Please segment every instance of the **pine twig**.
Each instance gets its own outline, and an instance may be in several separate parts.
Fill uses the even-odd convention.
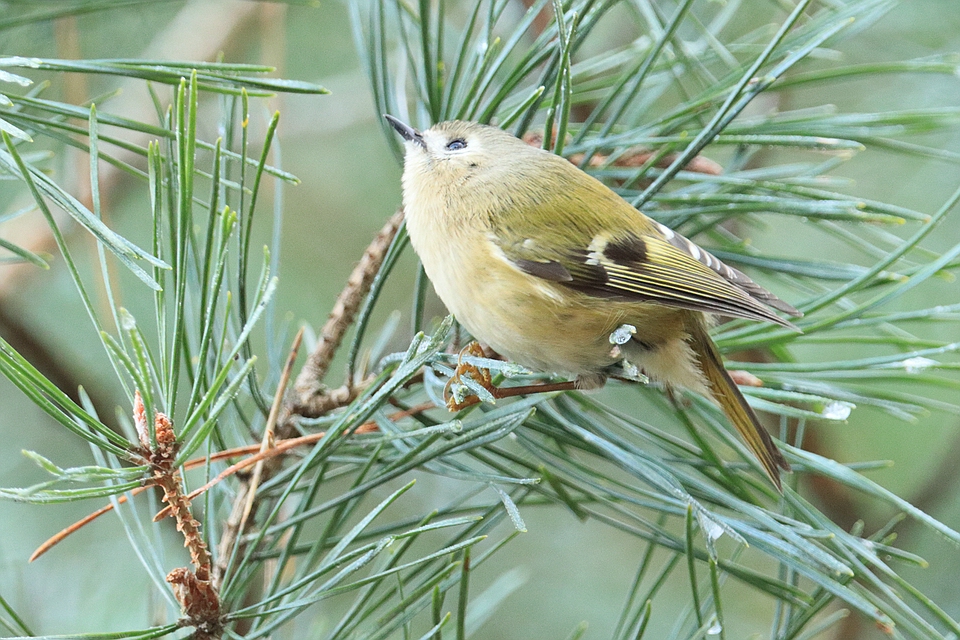
[[[170,572],[166,579],[172,585],[175,596],[182,608],[184,615],[183,625],[196,628],[194,638],[198,640],[215,640],[221,638],[223,629],[219,596],[211,580],[212,559],[200,532],[200,523],[194,518],[190,509],[191,501],[183,492],[182,478],[175,463],[178,446],[171,421],[164,413],[158,412],[154,415],[153,446],[147,424],[147,419],[141,395],[137,390],[134,403],[134,421],[141,445],[152,470],[152,482],[163,491],[162,501],[166,502],[184,539],[184,545],[189,551],[194,569],[178,568]]]

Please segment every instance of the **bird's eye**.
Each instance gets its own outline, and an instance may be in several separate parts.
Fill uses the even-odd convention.
[[[446,149],[451,151],[455,151],[460,150],[466,148],[466,142],[463,138],[458,138],[453,140],[446,145]]]

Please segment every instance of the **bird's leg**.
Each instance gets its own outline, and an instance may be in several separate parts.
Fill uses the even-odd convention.
[[[496,399],[519,396],[528,394],[596,388],[603,386],[604,378],[596,379],[595,375],[587,379],[579,377],[575,380],[553,383],[542,383],[513,387],[498,387],[493,384],[491,375],[489,370],[462,361],[464,356],[487,357],[482,348],[475,340],[461,350],[458,360],[458,365],[454,374],[445,386],[444,393],[448,409],[452,411],[459,411],[480,402],[480,398],[474,394],[467,395],[463,400],[458,402],[451,392],[452,385],[460,382],[461,376],[465,374],[469,375]]]
[[[537,393],[545,393],[550,392],[576,390],[580,389],[576,380],[551,383],[542,383],[513,387],[494,387],[493,394],[497,399]]]
[[[498,387],[494,386],[486,387],[493,397],[497,399],[540,393],[576,390],[580,388],[575,380],[551,383],[542,383],[513,387]],[[445,398],[447,398],[447,408],[451,411],[459,411],[480,402],[480,398],[472,394],[466,397],[462,402],[458,402],[445,391]]]

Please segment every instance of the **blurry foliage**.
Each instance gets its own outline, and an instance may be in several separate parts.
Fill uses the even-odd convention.
[[[383,353],[399,326],[395,318],[370,339],[369,318],[407,241],[400,230],[362,306],[348,357],[351,376],[370,382],[345,408],[297,423],[301,433],[319,434],[262,482],[247,532],[225,548],[219,545],[238,490],[233,476],[198,498],[205,539],[224,569],[220,595],[228,637],[265,638],[313,617],[327,638],[464,638],[495,612],[501,593],[471,599],[469,573],[488,562],[498,572],[496,551],[525,529],[524,511],[550,508],[616,528],[646,545],[612,637],[640,638],[662,610],[676,639],[728,635],[732,581],[775,603],[770,638],[827,636],[851,609],[896,637],[945,638],[960,635],[960,624],[896,572],[897,563],[925,565],[925,560],[893,545],[898,518],[876,531],[839,528],[796,488],[802,477],[815,477],[860,492],[960,545],[960,534],[860,474],[875,463],[843,464],[802,449],[811,420],[844,421],[857,407],[872,406],[906,421],[930,411],[956,416],[958,405],[931,397],[942,387],[957,389],[955,344],[920,338],[912,328],[960,320],[960,302],[903,311],[890,304],[935,276],[949,276],[960,264],[960,242],[936,253],[922,244],[960,200],[960,188],[932,214],[851,194],[831,172],[865,148],[957,161],[957,155],[915,143],[911,134],[951,131],[960,119],[960,108],[844,113],[831,108],[754,110],[755,98],[847,77],[880,82],[887,72],[957,74],[958,61],[948,57],[846,67],[825,61],[834,42],[867,27],[892,6],[885,0],[779,3],[617,0],[439,2],[377,0],[348,4],[378,113],[391,113],[421,126],[454,117],[493,122],[520,134],[547,131],[542,144],[580,164],[656,219],[703,243],[725,261],[758,274],[805,313],[802,336],[779,327],[733,321],[714,332],[721,349],[752,360],[728,364],[756,375],[764,386],[743,389],[752,405],[779,418],[782,446],[794,470],[781,497],[767,482],[714,406],[697,397],[674,403],[658,390],[632,386],[631,403],[660,408],[663,421],[642,420],[581,393],[552,394],[472,407],[451,418],[442,408],[403,412],[428,400],[438,405],[457,359],[449,353],[453,323],[422,318],[428,284],[421,274],[412,297],[415,331],[405,352]],[[179,445],[176,463],[260,442],[280,376],[286,330],[271,298],[282,284],[272,274],[278,243],[263,251],[251,241],[253,218],[271,215],[262,195],[266,180],[275,183],[274,221],[281,213],[280,187],[297,179],[270,161],[278,115],[258,140],[249,135],[250,100],[277,92],[323,93],[321,86],[265,77],[266,67],[240,64],[121,60],[41,60],[0,57],[0,177],[23,196],[3,218],[43,215],[127,403],[112,416],[99,415],[84,390],[60,389],[4,340],[0,342],[0,370],[58,424],[91,446],[95,465],[67,469],[31,453],[52,481],[0,492],[7,499],[44,504],[109,496],[135,551],[168,608],[164,624],[108,637],[149,638],[180,634],[178,605],[165,582],[158,526],[147,526],[158,501],[128,493],[149,477],[130,418],[135,390],[142,392],[148,416],[160,410],[172,418]],[[143,80],[157,108],[147,123],[47,97],[47,84],[31,82],[38,71],[108,75]],[[103,161],[135,177],[152,214],[149,246],[138,246],[103,223],[97,175]],[[782,257],[749,242],[753,230],[793,223],[857,250],[860,262],[827,261],[802,250]],[[456,479],[473,488],[435,510],[396,518],[383,513],[416,492],[412,472]],[[39,142],[88,152],[91,199],[85,204],[53,176]],[[109,2],[57,3],[0,20],[0,30],[72,13],[108,9]],[[76,266],[57,209],[97,240],[92,273]],[[793,357],[798,346],[835,342],[855,347],[855,357],[810,361]],[[116,264],[133,275],[122,297],[153,300],[153,312],[139,317],[120,305]],[[49,267],[47,256],[4,240],[5,259]],[[632,36],[611,47],[593,36],[610,15]],[[203,105],[214,105],[220,139],[206,140],[196,132]],[[28,625],[3,600],[0,624],[12,635],[32,636]],[[482,362],[503,380],[544,379],[505,363]],[[680,608],[663,591],[669,577],[684,578],[690,596]],[[693,168],[702,151],[723,162],[720,173]],[[750,10],[758,28],[737,33],[731,21]],[[91,301],[92,286],[105,287],[107,314]],[[206,483],[227,465],[218,460],[202,465]]]

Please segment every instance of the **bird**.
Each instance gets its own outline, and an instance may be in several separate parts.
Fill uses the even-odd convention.
[[[574,377],[577,389],[594,389],[624,370],[637,370],[668,389],[684,387],[717,403],[746,443],[777,490],[782,492],[781,472],[791,468],[726,369],[709,330],[715,316],[746,318],[800,330],[775,312],[801,317],[802,313],[682,235],[640,212],[607,186],[557,154],[530,145],[498,127],[467,121],[444,121],[421,131],[388,114],[384,116],[404,141],[403,208],[409,238],[440,300],[470,334],[506,359],[535,370]]]

